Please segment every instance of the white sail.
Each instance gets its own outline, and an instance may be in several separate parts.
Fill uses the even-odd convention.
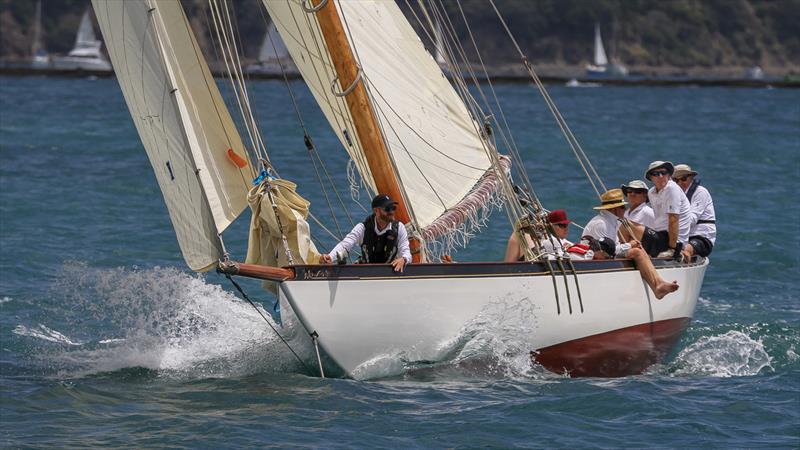
[[[44,50],[41,40],[41,9],[42,7],[41,0],[38,0],[37,2],[34,20],[34,28],[32,50],[32,54],[35,56]]]
[[[246,157],[244,146],[194,37],[179,0],[92,0],[117,77],[136,127],[154,170],[165,200],[184,257],[191,270],[208,270],[223,255],[218,235],[247,207],[247,194],[254,171]],[[240,157],[241,168],[236,165],[228,149]]]
[[[268,30],[261,45],[258,60],[261,62],[271,62],[287,60],[290,58],[288,50],[282,40],[276,28],[274,23],[270,23]]]
[[[73,48],[69,53],[70,56],[96,56],[100,54],[101,41],[97,40],[93,28],[89,8],[83,14],[76,38],[76,40]]]
[[[597,66],[604,66],[608,64],[607,56],[604,48],[600,30],[599,24],[595,24],[594,56],[594,64]]]
[[[360,1],[337,1],[336,5],[365,78],[371,99],[388,144],[390,153],[418,226],[424,228],[463,199],[492,165],[481,138],[478,125],[472,120],[465,106],[394,1],[364,0]],[[301,5],[305,2],[262,0],[288,49],[328,120],[355,162],[366,183],[374,190],[374,185],[343,99],[332,94],[331,89],[335,74],[313,13],[306,12]]]

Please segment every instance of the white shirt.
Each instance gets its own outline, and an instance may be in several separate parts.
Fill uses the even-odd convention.
[[[616,245],[615,256],[624,257],[631,245],[626,243],[620,244],[618,233],[620,222],[618,218],[612,213],[606,210],[600,210],[599,213],[590,220],[585,227],[582,236],[590,236],[599,241],[605,238],[611,239]]]
[[[334,262],[338,260],[340,256],[343,258],[347,256],[354,245],[358,245],[360,247],[363,242],[365,231],[364,223],[358,223],[342,241],[336,245],[329,255]],[[397,255],[402,256],[406,261],[406,263],[411,263],[412,261],[407,231],[403,223],[399,221],[398,230]],[[387,224],[385,228],[379,231],[377,221],[375,221],[374,229],[377,235],[382,235],[391,229],[391,223]]]
[[[667,214],[678,214],[679,218],[678,225],[678,241],[685,243],[688,239],[691,225],[691,209],[689,201],[682,189],[675,182],[670,179],[665,187],[659,193],[654,185],[648,192],[648,197],[654,213],[654,222],[651,228],[656,231],[667,231],[669,227],[669,220]]]
[[[634,209],[629,209],[625,211],[624,217],[635,223],[648,227],[652,228],[654,221],[654,213],[652,208],[646,203],[642,203]]]
[[[715,220],[715,212],[712,198],[708,190],[702,186],[698,186],[693,194],[691,202],[691,224],[689,236],[701,236],[706,238],[714,244],[716,237],[716,224],[697,224],[698,220]]]
[[[617,217],[607,210],[600,210],[599,213],[590,220],[585,227],[582,236],[590,236],[599,241],[603,238],[608,238],[618,244],[618,233],[620,223]]]

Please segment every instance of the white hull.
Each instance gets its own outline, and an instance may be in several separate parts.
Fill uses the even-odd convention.
[[[502,276],[428,277],[388,277],[383,279],[293,280],[281,283],[280,296],[285,320],[295,320],[287,315],[295,314],[308,333],[316,332],[322,352],[349,377],[362,378],[392,375],[373,371],[375,367],[383,365],[381,360],[438,361],[451,351],[468,324],[482,320],[482,316],[491,317],[495,310],[518,306],[519,312],[532,327],[531,351],[635,326],[673,319],[692,319],[707,264],[705,260],[699,264],[658,269],[664,280],[678,280],[681,289],[658,301],[635,269],[578,274],[581,296],[580,302],[572,274],[565,278],[570,291],[568,300],[563,274],[557,275],[558,303],[554,294],[553,277],[548,274],[506,274]]]
[[[58,57],[53,59],[52,67],[57,70],[80,70],[98,72],[111,72],[112,70],[111,64],[107,60],[100,58],[74,57],[73,56],[66,56],[62,57]]]

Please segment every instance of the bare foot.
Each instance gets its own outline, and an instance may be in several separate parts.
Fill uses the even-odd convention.
[[[676,280],[670,283],[664,281],[659,283],[654,292],[657,299],[661,299],[668,294],[677,291],[679,287]]]

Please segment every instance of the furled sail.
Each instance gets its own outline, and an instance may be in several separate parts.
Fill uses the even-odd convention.
[[[255,172],[247,158],[244,146],[192,32],[179,0],[93,0],[93,5],[123,94],[162,191],[184,258],[191,269],[201,271],[210,269],[223,254],[218,236],[247,206],[247,193]]]
[[[385,137],[401,183],[418,227],[423,229],[461,202],[492,166],[480,133],[480,126],[473,121],[464,104],[395,3],[382,0],[337,1],[336,5],[366,82],[372,104]],[[305,10],[306,2],[262,0],[305,80],[334,130],[354,161],[367,185],[374,190],[374,184],[344,100],[332,93],[336,77],[331,61],[314,14]]]

